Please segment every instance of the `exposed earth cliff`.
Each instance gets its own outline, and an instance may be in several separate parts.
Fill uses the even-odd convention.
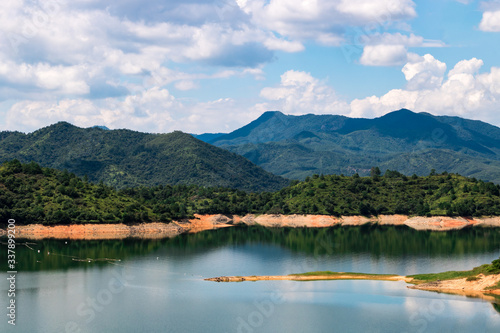
[[[485,217],[479,218],[438,216],[434,217],[409,217],[405,215],[381,215],[376,217],[354,216],[347,216],[339,217],[323,215],[271,215],[265,214],[259,215],[249,214],[244,216],[215,214],[217,215],[195,215],[194,219],[173,222],[169,224],[163,223],[145,223],[132,225],[120,224],[81,224],[50,226],[35,224],[23,226],[16,226],[16,237],[32,239],[52,238],[89,239],[120,239],[129,237],[154,238],[174,237],[183,233],[193,233],[213,229],[238,225],[258,225],[266,227],[297,227],[318,228],[338,226],[358,226],[366,224],[393,225],[404,225],[417,230],[426,230],[443,231],[459,229],[470,227],[500,227],[500,217]],[[0,229],[0,237],[6,233],[6,229]]]

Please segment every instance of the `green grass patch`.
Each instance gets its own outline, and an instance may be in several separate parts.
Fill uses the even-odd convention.
[[[289,275],[298,276],[340,276],[345,275],[362,276],[371,277],[369,276],[378,277],[387,277],[398,276],[395,274],[371,274],[352,272],[342,272],[320,271],[313,271],[315,272],[310,272],[295,274],[291,274]]]
[[[414,279],[416,283],[430,282],[440,280],[446,280],[466,278],[471,279],[480,274],[488,275],[500,273],[500,269],[494,264],[499,260],[495,260],[492,264],[487,264],[476,267],[471,270],[467,271],[449,271],[440,273],[422,274],[413,275],[407,276]],[[467,281],[473,281],[469,280]]]
[[[470,276],[466,278],[466,281],[477,281],[481,279],[477,276]]]

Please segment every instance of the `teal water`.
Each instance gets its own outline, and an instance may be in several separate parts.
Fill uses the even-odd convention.
[[[7,324],[7,284],[5,278],[0,285],[1,305],[5,313],[0,323],[0,332],[496,332],[500,331],[500,306],[480,299],[407,289],[405,282],[369,281],[320,281],[314,282],[268,281],[237,283],[204,282],[202,278],[224,275],[262,275],[285,274],[319,270],[407,274],[469,269],[500,257],[500,229],[473,229],[445,233],[419,232],[403,227],[355,227],[357,228],[300,229],[229,228],[161,240],[89,241],[68,241],[45,240],[17,246],[18,274],[16,284],[17,324],[14,328]],[[0,258],[2,272],[6,272],[6,245],[1,245]],[[95,261],[104,258],[116,259],[121,261]]]

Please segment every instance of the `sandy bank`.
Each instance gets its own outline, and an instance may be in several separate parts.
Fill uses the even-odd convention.
[[[500,279],[500,274],[486,276],[482,274],[477,276],[477,280],[469,281],[465,278],[422,283],[407,287],[413,289],[455,294],[471,297],[478,297],[490,301],[499,301],[494,295],[500,295],[500,288],[488,289],[490,287],[496,286]],[[205,281],[222,282],[264,281],[269,280],[313,281],[318,280],[370,280],[393,281],[404,281],[407,283],[415,283],[414,278],[397,275],[381,275],[350,273],[344,273],[340,272],[328,274],[294,275],[260,276],[223,276],[204,279]]]
[[[423,283],[407,287],[413,289],[444,292],[465,295],[472,295],[480,293],[485,294],[500,294],[500,289],[489,290],[486,288],[494,286],[500,281],[500,274],[489,275],[479,274],[477,280],[469,281],[465,278],[446,280]]]
[[[130,237],[149,238],[158,238],[173,237],[183,233],[192,233],[232,226],[240,224],[247,225],[258,225],[266,227],[297,227],[320,228],[338,226],[358,226],[366,224],[391,225],[405,225],[417,230],[426,230],[445,231],[479,226],[494,227],[500,227],[500,217],[486,217],[478,218],[437,216],[433,217],[409,217],[405,215],[382,215],[375,217],[353,216],[345,216],[339,217],[323,215],[274,215],[264,214],[260,215],[248,214],[244,216],[215,214],[211,215],[195,215],[196,218],[182,221],[175,221],[169,224],[163,223],[144,223],[135,225],[115,224],[91,224],[56,226],[45,226],[36,224],[23,226],[16,225],[16,237],[32,239],[53,238],[88,239],[108,239],[112,238],[119,239]],[[0,236],[5,235],[7,230],[0,228]]]

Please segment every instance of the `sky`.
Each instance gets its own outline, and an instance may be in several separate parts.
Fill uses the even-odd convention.
[[[402,108],[439,115],[449,115],[480,120],[500,126],[500,0],[481,1],[463,0],[187,0],[180,1],[168,0],[4,0],[0,9],[0,130],[29,132],[60,121],[66,121],[80,127],[103,125],[111,129],[126,128],[144,132],[165,133],[177,130],[191,133],[230,132],[257,118],[265,111],[277,110],[287,114],[337,114],[352,117],[374,118]]]

